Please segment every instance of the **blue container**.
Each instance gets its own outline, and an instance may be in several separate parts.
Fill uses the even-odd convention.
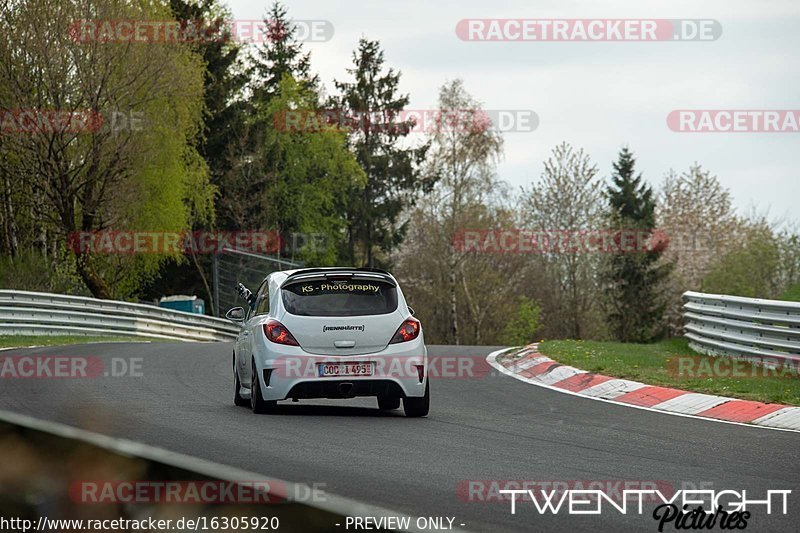
[[[205,314],[204,300],[194,296],[189,296],[178,295],[163,297],[159,300],[159,307],[196,314]]]

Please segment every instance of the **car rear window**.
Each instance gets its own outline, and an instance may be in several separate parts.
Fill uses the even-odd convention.
[[[357,280],[337,281],[324,280],[295,283],[282,289],[282,295],[285,308],[290,314],[304,316],[357,316],[386,314],[396,311],[398,303],[397,288],[389,284],[372,280],[366,281]]]

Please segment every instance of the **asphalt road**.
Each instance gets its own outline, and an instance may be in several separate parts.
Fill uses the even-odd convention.
[[[763,499],[767,490],[792,489],[788,516],[755,512],[748,524],[747,531],[796,531],[800,509],[800,434],[725,424],[639,410],[580,398],[533,386],[502,375],[432,381],[432,413],[427,419],[407,419],[400,412],[387,414],[378,411],[374,399],[304,401],[283,406],[278,414],[258,416],[232,405],[231,344],[100,344],[5,351],[0,356],[31,354],[98,356],[110,370],[112,359],[141,358],[141,376],[101,377],[94,379],[0,379],[0,408],[132,440],[291,481],[322,484],[330,492],[416,516],[451,516],[471,531],[657,531],[657,522],[648,513],[623,515],[607,507],[600,516],[539,515],[530,503],[521,503],[513,516],[508,502],[468,501],[468,493],[458,492],[470,480],[653,481],[679,488],[747,489],[752,498]],[[495,348],[432,346],[431,355],[484,356]]]

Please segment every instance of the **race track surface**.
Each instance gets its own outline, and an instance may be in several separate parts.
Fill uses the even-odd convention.
[[[109,369],[112,359],[141,358],[141,377],[102,377],[94,379],[0,379],[0,408],[136,441],[291,481],[323,484],[327,491],[415,516],[453,516],[471,531],[657,531],[657,523],[648,513],[623,515],[608,508],[599,516],[539,515],[531,505],[522,503],[514,516],[507,502],[470,502],[464,488],[469,480],[612,480],[653,481],[679,488],[745,489],[760,500],[770,489],[792,489],[788,516],[755,512],[746,531],[796,531],[800,509],[800,434],[679,417],[588,400],[533,386],[503,375],[433,380],[431,416],[424,419],[407,419],[399,412],[382,414],[372,398],[339,401],[323,400],[283,403],[278,414],[258,416],[232,404],[231,343],[111,343],[13,350],[0,356],[39,354],[101,357]],[[484,356],[496,348],[431,346],[430,355]]]

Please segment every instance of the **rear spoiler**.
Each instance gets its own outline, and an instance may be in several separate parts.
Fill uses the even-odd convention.
[[[298,283],[313,281],[353,280],[372,281],[379,281],[390,285],[396,288],[396,283],[390,274],[383,270],[371,268],[353,268],[331,269],[317,269],[312,268],[298,271],[292,274],[282,283],[281,288]]]

